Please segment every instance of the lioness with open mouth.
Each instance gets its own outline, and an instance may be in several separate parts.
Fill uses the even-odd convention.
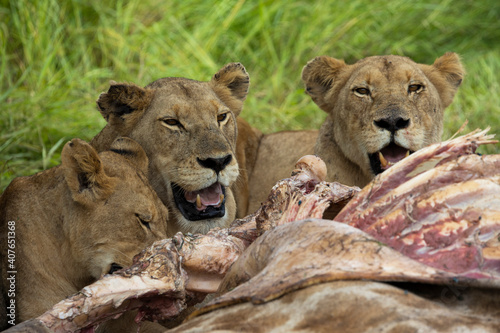
[[[106,150],[116,136],[130,137],[143,147],[149,159],[148,178],[151,184],[161,199],[169,208],[168,234],[172,235],[179,231],[195,233],[205,233],[213,227],[226,227],[236,217],[236,204],[232,189],[239,175],[239,167],[236,156],[237,124],[236,118],[241,111],[249,86],[249,76],[241,63],[230,63],[218,71],[208,83],[184,78],[165,78],[159,79],[143,88],[134,84],[112,83],[108,91],[100,95],[97,104],[99,110],[108,123],[105,127],[90,143],[99,151]]]
[[[444,110],[452,101],[456,92],[462,81],[465,72],[456,53],[446,53],[431,65],[419,64],[406,57],[390,55],[368,57],[350,65],[341,60],[325,56],[317,57],[308,62],[301,72],[307,95],[328,115],[319,131],[295,131],[281,132],[265,135],[260,142],[255,168],[250,178],[250,197],[249,212],[255,211],[264,200],[277,180],[288,177],[294,164],[300,156],[315,153],[326,162],[328,170],[327,180],[340,182],[347,185],[364,186],[378,174],[409,154],[441,139]]]

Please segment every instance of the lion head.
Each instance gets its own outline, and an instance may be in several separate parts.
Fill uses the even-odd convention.
[[[208,83],[182,78],[164,78],[157,80],[143,88],[133,84],[123,84],[113,83],[107,92],[100,95],[97,104],[101,113],[108,123],[104,129],[91,143],[99,150],[106,149],[107,144],[118,135],[132,138],[144,148],[149,159],[148,176],[150,182],[171,213],[168,228],[170,236],[177,231],[199,233],[206,233],[210,228],[227,226],[235,218],[236,206],[231,187],[239,175],[239,169],[235,154],[237,133],[236,118],[241,111],[249,86],[249,77],[244,67],[238,63],[230,63],[218,71]]]
[[[406,57],[392,55],[367,57],[351,65],[347,65],[344,61],[325,56],[317,57],[308,62],[301,73],[307,92],[315,103],[328,114],[327,118],[320,131],[316,151],[327,163],[340,165],[333,159],[346,159],[350,164],[344,163],[341,168],[353,169],[348,172],[360,174],[358,178],[346,181],[362,187],[375,176],[409,154],[441,139],[443,124],[444,109],[451,103],[456,92],[462,81],[465,72],[456,53],[446,53],[431,65],[419,64]]]
[[[144,248],[157,240],[166,238],[168,212],[148,182],[145,173],[148,163],[146,155],[140,146],[128,138],[118,138],[107,151],[98,154],[95,149],[82,140],[74,139],[63,147],[61,165],[34,175],[14,179],[0,198],[0,226],[1,244],[12,244],[0,247],[2,267],[7,267],[9,257],[16,256],[10,270],[17,271],[15,293],[17,319],[21,321],[40,315],[61,300],[96,280],[102,275],[132,264],[132,258]],[[9,291],[5,274],[10,274],[4,270],[2,274],[3,290]]]

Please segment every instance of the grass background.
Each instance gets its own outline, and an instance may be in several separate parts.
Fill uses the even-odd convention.
[[[351,62],[370,55],[393,54],[409,56],[417,62],[430,63],[447,51],[460,53],[468,73],[452,105],[446,110],[444,139],[455,132],[465,120],[469,120],[468,130],[492,126],[492,133],[500,133],[500,6],[497,0],[389,1],[365,0],[335,1],[331,0],[309,1],[274,0],[262,1],[227,0],[209,1],[135,0],[125,1],[93,0],[0,0],[0,193],[15,176],[31,174],[58,164],[63,143],[74,137],[90,140],[106,124],[94,106],[98,95],[107,89],[110,80],[133,82],[143,86],[160,77],[181,76],[199,80],[207,80],[226,63],[236,61],[244,63],[251,78],[251,89],[242,114],[250,123],[265,132],[289,129],[318,128],[325,116],[304,93],[300,77],[301,70],[307,61],[318,55],[328,55]],[[500,146],[484,147],[482,153],[499,153]]]

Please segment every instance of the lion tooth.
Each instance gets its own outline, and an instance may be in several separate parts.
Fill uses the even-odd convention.
[[[220,202],[222,203],[224,199],[224,194],[220,194]]]
[[[196,201],[196,206],[199,210],[200,209],[202,208],[201,198],[199,194],[197,194]]]
[[[388,162],[385,158],[381,152],[379,152],[379,157],[381,164],[381,165],[383,168],[387,167],[388,163]]]
[[[410,155],[410,151],[408,149],[405,155],[405,158],[409,156]]]

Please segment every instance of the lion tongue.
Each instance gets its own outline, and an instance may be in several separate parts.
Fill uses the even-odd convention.
[[[391,144],[383,149],[379,152],[379,156],[381,164],[383,170],[387,169],[396,163],[403,159],[409,155],[409,150],[394,144]]]
[[[200,190],[194,191],[189,191],[185,193],[185,198],[188,202],[195,203],[198,210],[203,210],[207,208],[207,206],[216,206],[220,205],[224,198],[224,197],[220,183],[214,183],[214,184],[206,188]]]

